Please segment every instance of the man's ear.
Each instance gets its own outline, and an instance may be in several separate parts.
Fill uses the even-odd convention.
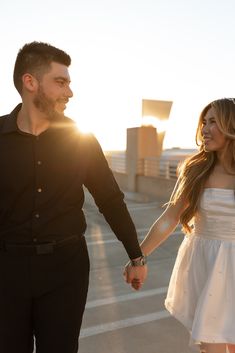
[[[27,73],[23,75],[22,78],[23,87],[25,87],[25,89],[31,92],[34,92],[38,87],[38,80],[32,75],[28,73]]]

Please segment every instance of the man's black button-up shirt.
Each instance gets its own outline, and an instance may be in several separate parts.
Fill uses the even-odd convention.
[[[86,223],[83,211],[84,196],[83,185],[85,185],[92,195],[100,211],[104,216],[119,240],[122,241],[131,259],[141,255],[134,226],[123,199],[123,194],[120,190],[107,163],[99,144],[93,135],[84,135],[79,132],[74,122],[70,119],[65,117],[38,136],[20,131],[16,121],[21,105],[19,105],[11,113],[0,118],[0,238],[12,242],[41,242],[61,239],[76,234],[81,235],[85,233]]]

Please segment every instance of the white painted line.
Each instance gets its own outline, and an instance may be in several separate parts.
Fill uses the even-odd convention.
[[[157,204],[155,205],[143,205],[135,206],[137,205],[133,206],[128,206],[128,210],[131,211],[135,211],[147,209],[154,209],[159,208],[159,205]],[[164,211],[163,207],[162,209],[162,213]]]
[[[97,239],[97,241],[104,241],[101,239],[110,237],[113,238],[109,240],[111,240],[115,239],[116,240],[114,232],[107,232],[105,233],[97,231],[97,232],[85,234],[85,237],[87,240],[91,238],[92,239]],[[137,234],[142,233],[147,233],[149,229],[150,228],[143,228],[141,229],[137,229]]]
[[[103,237],[114,236],[114,233],[112,231],[106,232],[102,232],[101,228],[100,230],[93,231],[90,233],[85,233],[85,238],[98,236],[102,238]],[[149,227],[141,228],[136,228],[137,233],[140,233],[149,231],[150,227],[149,225]],[[182,226],[178,225],[175,230],[176,233],[178,231],[182,228],[180,227]]]
[[[170,317],[170,315],[168,311],[164,310],[162,311],[161,311],[136,317],[107,323],[89,327],[81,330],[80,339],[84,338],[116,330],[128,327],[130,327],[146,323],[163,319]]]
[[[159,209],[159,207],[161,212],[161,205],[160,208],[158,204],[154,204],[156,205],[139,205],[127,206],[127,207],[129,211],[133,211],[153,209]],[[85,209],[84,212],[85,214],[90,215],[96,213],[97,215],[101,215],[96,207],[92,209]],[[164,211],[164,207],[162,207],[162,212]]]
[[[88,241],[87,244],[88,246],[97,245],[105,244],[114,243],[119,243],[119,240],[115,239],[112,239],[108,240],[102,240],[92,241]]]
[[[87,241],[87,245],[90,246],[94,245],[109,244],[117,243],[121,242],[117,239],[115,238],[113,239],[103,240]],[[172,232],[172,236],[173,234],[175,235],[180,234],[181,236],[182,232],[181,231],[177,231],[173,233]],[[144,236],[140,236],[137,238],[141,239],[144,239],[145,235]],[[112,234],[113,236],[113,233]]]
[[[109,297],[107,298],[90,301],[88,301],[86,305],[86,309],[88,309],[110,304],[122,302],[130,300],[133,300],[142,298],[156,295],[163,294],[167,292],[167,287],[163,287],[159,288],[138,292],[130,293],[127,294],[114,297]]]
[[[103,232],[100,230],[96,230],[98,231],[94,231],[90,233],[86,233],[85,235],[86,239],[88,237],[93,237],[97,235],[99,235],[102,239],[102,237],[115,236],[114,234],[115,233],[111,231],[107,232]],[[146,232],[148,231],[150,227],[146,227],[144,228],[140,228],[138,229],[137,227],[137,233]]]

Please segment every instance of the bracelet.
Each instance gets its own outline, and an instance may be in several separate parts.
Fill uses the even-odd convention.
[[[143,266],[147,264],[147,257],[143,255],[141,256],[137,259],[131,259],[130,261],[130,265],[135,267],[138,266]]]

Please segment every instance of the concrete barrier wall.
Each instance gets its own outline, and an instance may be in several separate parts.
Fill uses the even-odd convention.
[[[152,196],[156,196],[157,198],[164,199],[169,199],[173,190],[176,180],[170,179],[166,179],[159,177],[155,177],[137,176],[137,181],[136,183],[137,187],[137,191],[140,193]]]
[[[168,200],[169,199],[174,187],[176,180],[172,179],[167,179],[159,177],[150,177],[138,175],[136,177],[136,192],[154,197]],[[116,179],[120,187],[123,191],[129,191],[128,188],[128,178],[126,174],[118,173],[117,172],[113,172]]]
[[[128,178],[127,174],[120,173],[113,171],[112,171],[117,182],[121,190],[125,191],[129,191],[128,188]]]

